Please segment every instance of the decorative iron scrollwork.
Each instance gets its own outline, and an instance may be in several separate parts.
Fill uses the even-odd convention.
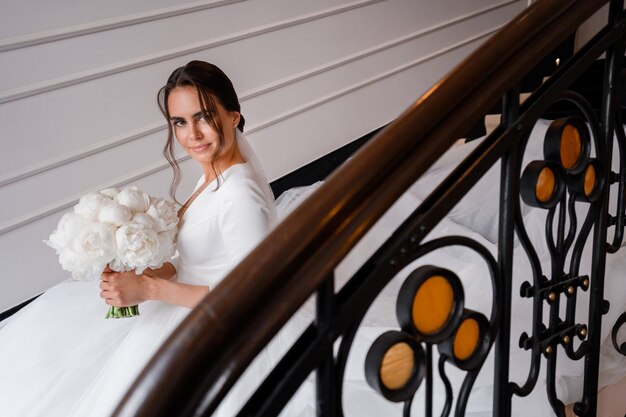
[[[405,416],[410,415],[410,405],[423,380],[428,377],[427,369],[432,367],[432,346],[436,345],[439,353],[439,373],[446,389],[446,399],[441,416],[449,415],[452,402],[452,388],[443,367],[447,361],[462,370],[468,372],[457,402],[457,413],[463,413],[473,383],[493,344],[497,328],[498,310],[495,303],[499,292],[496,278],[496,263],[487,250],[471,239],[451,236],[426,243],[423,247],[422,255],[435,249],[456,244],[461,244],[479,252],[487,262],[490,269],[494,295],[490,320],[482,313],[466,308],[463,286],[458,276],[451,270],[430,265],[422,266],[410,273],[401,286],[396,304],[396,315],[400,329],[385,332],[374,341],[369,350],[365,362],[365,376],[369,385],[389,401],[405,403]]]
[[[577,106],[586,120],[576,116],[559,119],[552,122],[546,132],[543,144],[543,159],[530,162],[524,169],[520,179],[520,195],[523,202],[529,206],[547,210],[545,230],[546,243],[550,254],[550,271],[547,276],[542,273],[538,258],[519,214],[516,218],[516,231],[534,269],[533,284],[524,281],[520,289],[521,296],[534,299],[532,336],[524,332],[520,338],[520,348],[533,351],[528,379],[522,386],[513,383],[513,393],[524,397],[534,388],[539,372],[539,363],[542,355],[548,359],[548,397],[556,415],[564,414],[563,403],[556,397],[555,380],[557,346],[562,346],[569,358],[575,360],[582,359],[591,347],[587,340],[588,324],[576,323],[576,306],[578,290],[587,291],[590,286],[590,276],[579,273],[580,261],[584,246],[598,217],[598,205],[605,189],[606,169],[601,160],[591,156],[592,144],[596,153],[601,152],[602,147],[594,114],[586,100],[574,93],[566,93],[563,98]],[[576,203],[588,204],[587,215],[582,225],[578,228]],[[545,325],[541,316],[545,302],[549,307],[549,325]],[[567,299],[564,317],[559,311],[561,296]],[[582,341],[578,349],[574,351],[573,342],[575,337]]]
[[[607,246],[607,253],[614,253],[618,251],[623,242],[624,234],[624,230],[626,223],[626,135],[622,118],[622,109],[618,106],[615,112],[616,123],[615,124],[615,132],[617,147],[617,153],[619,157],[619,172],[610,171],[610,184],[617,184],[617,196],[616,207],[614,216],[609,215],[608,222],[608,226],[615,228],[612,242]]]
[[[575,201],[594,202],[600,197],[604,188],[604,167],[600,160],[590,157],[591,143],[589,132],[584,121],[577,117],[569,117],[563,119],[555,120],[549,127],[545,137],[544,146],[544,161],[533,161],[527,165],[522,175],[520,185],[520,191],[523,201],[530,206],[547,209],[551,209],[563,200],[566,189]]]
[[[612,329],[611,334],[611,339],[614,347],[617,351],[626,356],[626,341],[620,344],[617,339],[618,333],[620,329],[626,322],[626,312],[620,315]]]
[[[390,401],[397,402],[405,402],[411,399],[419,387],[425,375],[425,354],[423,348],[412,335],[398,331],[389,331],[378,337],[369,350],[366,360],[365,370],[366,379],[370,386]]]

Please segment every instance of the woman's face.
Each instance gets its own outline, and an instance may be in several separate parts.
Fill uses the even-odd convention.
[[[219,136],[202,114],[200,102],[197,91],[194,86],[175,87],[169,95],[167,104],[174,133],[181,146],[188,152],[191,157],[203,165],[205,172],[209,171],[215,152],[219,145]],[[221,171],[228,167],[233,159],[239,154],[235,138],[235,128],[239,121],[240,116],[239,112],[228,111],[215,99],[218,115],[224,134],[224,147],[214,162],[216,169]]]

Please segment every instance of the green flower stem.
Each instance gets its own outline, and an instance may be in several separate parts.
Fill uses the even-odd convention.
[[[105,319],[114,318],[124,318],[138,316],[139,312],[138,305],[133,306],[123,307],[117,307],[111,306],[105,315]]]

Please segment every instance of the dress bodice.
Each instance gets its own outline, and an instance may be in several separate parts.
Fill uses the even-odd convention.
[[[175,262],[179,281],[196,285],[207,285],[212,288],[262,240],[275,220],[275,210],[272,204],[266,201],[262,189],[255,179],[254,172],[248,163],[232,165],[221,174],[219,178],[208,185],[194,200],[183,215],[180,221],[177,242],[179,254]],[[196,189],[204,182],[203,176],[198,182]]]

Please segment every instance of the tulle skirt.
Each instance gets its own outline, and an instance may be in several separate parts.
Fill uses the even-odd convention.
[[[62,417],[108,417],[150,357],[187,313],[189,309],[157,302],[145,302],[140,307],[140,317],[104,320],[104,316],[108,308],[99,296],[98,281],[84,282],[70,280],[53,287],[9,319],[0,332],[0,408],[2,416],[17,417],[37,416]]]

